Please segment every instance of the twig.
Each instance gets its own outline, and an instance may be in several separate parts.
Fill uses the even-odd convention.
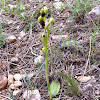
[[[11,98],[7,96],[5,96],[1,94],[0,95],[0,96],[6,98],[10,100]]]
[[[90,36],[90,47],[89,52],[88,59],[86,63],[86,64],[82,78],[83,76],[84,78],[84,76],[86,73],[86,69],[87,69],[90,58],[91,52],[91,44],[92,36]],[[80,86],[82,83],[81,81]]]

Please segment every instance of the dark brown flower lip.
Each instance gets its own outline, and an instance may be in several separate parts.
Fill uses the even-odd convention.
[[[43,28],[44,28],[45,24],[46,23],[42,20],[41,19],[40,23]]]
[[[46,15],[44,12],[40,15],[43,17]]]

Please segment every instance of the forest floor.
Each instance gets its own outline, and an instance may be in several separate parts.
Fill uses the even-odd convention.
[[[98,21],[86,21],[83,15],[76,20],[75,18],[67,20],[69,19],[67,18],[75,15],[66,7],[59,10],[53,5],[56,1],[50,0],[23,0],[23,4],[25,9],[18,8],[18,4],[19,5],[17,0],[13,0],[13,3],[11,0],[6,4],[5,9],[0,9],[1,13],[0,20],[2,27],[2,34],[8,37],[12,35],[16,37],[16,41],[15,41],[11,43],[6,40],[6,43],[1,47],[0,48],[0,78],[4,75],[9,76],[9,74],[15,75],[16,74],[21,74],[25,75],[25,71],[30,78],[30,80],[33,87],[34,84],[34,88],[39,90],[39,92],[41,96],[41,100],[49,100],[48,91],[46,82],[45,67],[44,61],[40,64],[38,65],[34,64],[34,59],[40,55],[41,50],[43,47],[41,37],[44,32],[44,31],[39,22],[38,23],[38,18],[40,15],[40,9],[44,7],[42,6],[47,6],[48,8],[48,12],[46,20],[47,23],[52,15],[55,20],[54,24],[50,25],[50,37],[48,41],[48,50],[49,54],[48,59],[48,66],[49,78],[50,84],[53,80],[61,82],[60,83],[60,89],[59,93],[53,98],[58,98],[58,100],[99,100],[100,98],[100,28],[99,30],[100,24],[95,23]],[[72,77],[73,77],[75,82],[78,83],[79,94],[75,95],[71,89],[67,94],[66,92],[68,89],[67,85],[64,85],[64,81],[67,81],[57,73],[61,72]],[[29,100],[22,97],[25,90],[30,89],[31,89],[29,80],[27,77],[25,78],[26,82],[22,79],[21,81],[23,85],[18,88],[21,90],[18,94],[14,96],[16,100]],[[6,86],[2,89],[0,89],[0,100],[11,100],[11,94],[9,93],[13,93],[14,89],[10,89],[8,84],[6,84]],[[15,58],[13,57],[18,58],[18,62],[12,62],[12,58]],[[59,0],[65,4],[69,2],[70,1],[65,0]],[[17,8],[12,9],[12,5],[17,5]],[[93,7],[94,6],[90,7],[92,9]],[[44,54],[41,55],[44,57]],[[34,99],[29,99],[32,100]]]

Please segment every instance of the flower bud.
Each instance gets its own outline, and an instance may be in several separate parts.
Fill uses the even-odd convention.
[[[42,38],[43,45],[45,46],[46,42],[45,43],[46,35],[44,34],[43,33],[41,38]]]
[[[47,50],[44,48],[42,48],[42,51],[45,52]]]
[[[42,34],[43,39],[45,36],[45,34]]]
[[[53,23],[55,21],[53,17],[51,17],[49,21],[49,23]]]
[[[40,11],[41,15],[44,11],[44,10],[43,7]]]
[[[38,19],[39,22],[43,20],[44,19],[41,15]]]
[[[48,11],[48,9],[45,5],[44,7],[44,13],[47,13]]]

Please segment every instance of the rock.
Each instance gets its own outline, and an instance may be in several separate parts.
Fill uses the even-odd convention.
[[[95,13],[95,15],[100,15],[100,5],[99,5],[95,7],[88,13],[90,14]]]
[[[9,26],[10,25],[14,23],[14,21],[12,20],[7,20]]]
[[[34,64],[37,65],[41,64],[44,60],[44,59],[41,55],[37,57],[34,59]]]
[[[37,90],[33,90],[32,95],[30,99],[31,100],[41,100],[41,97],[39,91],[36,89]]]
[[[61,100],[58,98],[54,98],[51,100]],[[67,100],[68,100],[68,99],[67,98]]]
[[[53,6],[58,10],[62,10],[60,9],[64,8],[64,3],[62,2],[55,2],[54,4],[53,2]]]
[[[17,88],[14,86],[16,85],[12,84],[8,87],[13,90]]]
[[[67,18],[71,15],[70,14],[67,9],[63,12],[65,13],[60,17]]]
[[[96,95],[100,95],[100,90],[96,90],[95,93]]]
[[[32,72],[28,74],[29,79],[30,79],[35,76],[36,76],[36,73],[34,72]]]
[[[14,90],[13,92],[13,96],[15,96],[22,90],[16,89],[18,90]]]
[[[7,4],[9,5],[7,6],[11,9],[13,9],[17,7],[18,5]]]
[[[90,84],[88,84],[83,87],[83,91],[87,91],[87,90],[92,88],[92,84],[88,83]]]
[[[32,90],[26,90],[23,94],[23,98],[25,99],[26,98],[30,99],[28,100],[41,100],[41,97],[38,90],[37,89],[33,90],[32,94],[31,91]],[[27,97],[27,96],[28,96],[29,97]]]
[[[22,86],[22,82],[20,81],[15,81],[14,84],[15,87],[17,88],[21,86]]]
[[[24,91],[23,95],[24,100],[25,98],[30,99],[31,91],[32,90],[25,90],[25,93]]]
[[[7,77],[5,76],[7,75],[4,75],[0,77],[0,89],[4,88],[6,85],[8,81]]]
[[[14,77],[11,73],[8,77],[8,85],[10,86],[14,81]]]
[[[11,62],[17,64],[19,61],[20,60],[16,57],[12,57],[11,60]]]
[[[100,5],[99,5],[95,7],[86,15],[85,16],[84,18],[86,22],[91,22],[93,20],[94,21],[99,19],[100,21]]]
[[[8,87],[11,89],[15,89],[21,86],[22,86],[22,82],[20,81],[16,81]]]
[[[25,35],[26,35],[24,31],[21,31],[19,35],[22,39]]]
[[[16,41],[16,38],[13,34],[11,37],[10,35],[7,39],[7,42],[10,43],[12,43]]]
[[[11,58],[11,62],[10,66],[11,68],[15,68],[19,62],[19,59],[17,57],[13,57]]]
[[[14,77],[15,81],[20,81],[22,79],[22,75],[18,74],[15,74]]]

